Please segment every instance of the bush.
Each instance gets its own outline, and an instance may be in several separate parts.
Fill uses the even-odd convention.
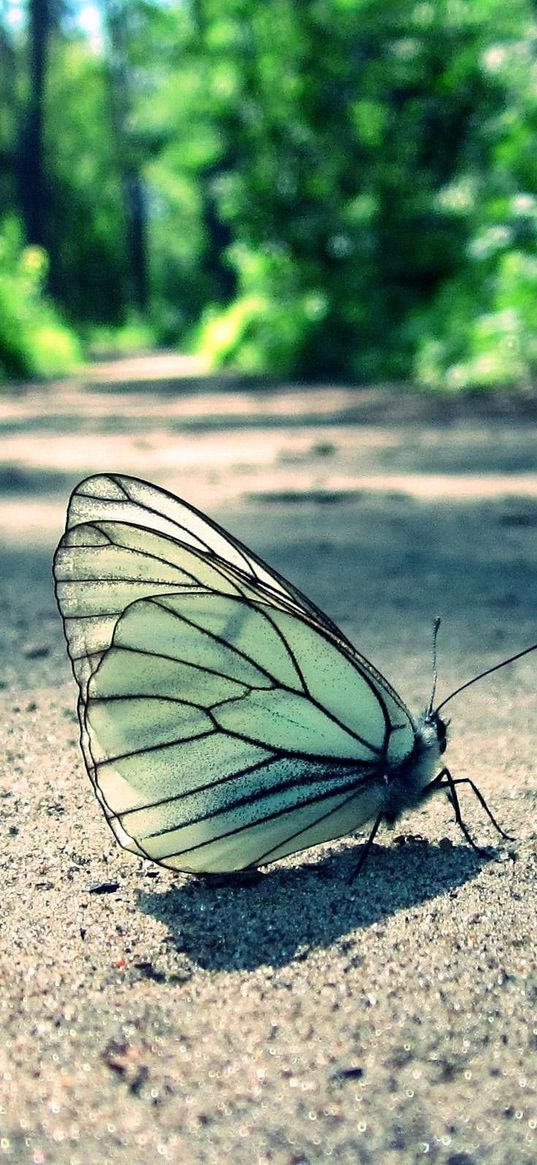
[[[326,307],[325,298],[313,288],[306,286],[302,271],[292,263],[289,255],[284,248],[265,248],[256,253],[244,245],[238,244],[230,250],[230,260],[238,273],[242,295],[226,309],[211,308],[205,313],[196,348],[216,366],[230,365],[245,372],[287,375],[301,370],[303,355],[319,322],[324,318]]]
[[[47,377],[72,371],[82,361],[78,339],[62,320],[44,292],[44,283],[47,271],[47,256],[43,249],[35,246],[24,246],[18,221],[12,217],[0,224],[0,380],[32,376]]]
[[[431,309],[423,318],[422,338],[419,344],[415,364],[416,379],[426,387],[453,390],[464,388],[487,388],[497,385],[530,384],[537,369],[537,258],[524,252],[508,250],[479,273],[465,272],[442,289]]]

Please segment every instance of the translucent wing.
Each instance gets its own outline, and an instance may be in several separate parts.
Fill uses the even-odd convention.
[[[290,604],[318,619],[340,639],[351,645],[337,626],[294,586],[285,580],[236,539],[194,508],[161,488],[128,475],[95,475],[80,483],[71,496],[68,509],[66,530],[87,523],[115,522],[148,529],[156,534],[160,533],[192,550],[202,560],[219,562],[221,567],[227,566],[245,580]]]
[[[80,696],[81,741],[88,770],[107,817],[119,841],[129,849],[174,868],[197,872],[242,869],[350,832],[378,811],[382,798],[384,771],[412,752],[416,727],[398,696],[318,610],[256,558],[189,508],[165,494],[165,511],[154,508],[162,492],[131,479],[99,477],[82,484],[72,497],[67,528],[54,560],[57,592]],[[144,521],[153,521],[153,530],[132,521],[141,503],[131,497],[144,497]],[[109,496],[129,482],[128,501]]]
[[[91,756],[90,771],[110,822],[122,844],[166,865],[195,872],[242,869],[353,830],[378,809],[382,795],[381,777],[392,737],[404,737],[409,752],[414,740],[411,725],[395,727],[389,717],[400,711],[386,704],[341,651],[315,628],[288,612],[226,595],[186,590],[179,594],[137,601],[117,621],[112,644],[89,681],[83,721]]]
[[[73,491],[68,508],[66,530],[57,550],[54,565],[58,603],[64,619],[66,634],[77,680],[87,672],[83,658],[100,654],[110,643],[118,613],[136,598],[194,584],[226,592],[266,598],[314,621],[357,661],[398,702],[404,714],[411,715],[386,679],[358,652],[337,625],[311,601],[240,542],[194,508],[159,487],[126,475],[95,475],[82,481]]]

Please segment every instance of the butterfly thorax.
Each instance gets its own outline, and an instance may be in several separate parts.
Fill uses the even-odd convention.
[[[388,824],[393,824],[403,812],[418,805],[434,791],[431,787],[438,770],[442,755],[446,747],[446,725],[437,714],[426,713],[418,719],[413,750],[405,760],[388,770],[385,777],[385,792],[384,817]]]

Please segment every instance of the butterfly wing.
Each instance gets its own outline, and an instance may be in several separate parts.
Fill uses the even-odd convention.
[[[237,576],[289,604],[317,619],[339,639],[351,645],[337,626],[304,595],[235,538],[193,507],[163,489],[141,480],[125,475],[96,475],[81,482],[72,493],[68,509],[66,529],[89,523],[116,522],[162,534],[195,552],[199,560],[227,565]]]
[[[411,714],[390,684],[354,646],[337,625],[307,597],[240,542],[193,507],[157,486],[124,474],[98,474],[84,480],[73,490],[68,507],[66,529],[55,556],[54,568],[58,600],[64,620],[68,645],[79,634],[71,655],[75,665],[75,652],[97,653],[109,645],[118,612],[142,594],[160,593],[171,583],[200,585],[248,596],[264,595],[314,622],[328,634],[391,695],[408,718]],[[139,591],[128,593],[128,582],[136,584]],[[79,659],[77,672],[85,670]],[[111,609],[112,597],[118,606]]]
[[[153,530],[133,522],[132,497],[125,503],[103,496],[127,480],[134,495],[133,479],[90,478],[98,493],[96,514],[89,503],[86,482],[73,495],[66,531],[55,558],[56,586],[80,697],[81,744],[95,790],[116,836],[125,847],[173,868],[198,872],[243,869],[355,830],[380,809],[384,768],[409,755],[415,742],[415,725],[398,696],[317,609],[246,550],[168,494],[165,513],[156,512]],[[194,513],[192,538],[171,535],[169,523],[187,522]],[[157,490],[136,481],[137,497],[144,497],[146,523],[148,492],[154,512]]]

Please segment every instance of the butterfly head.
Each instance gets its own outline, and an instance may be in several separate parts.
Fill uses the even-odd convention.
[[[441,765],[440,758],[446,749],[447,741],[447,724],[435,711],[428,708],[417,720],[415,725],[414,746],[410,755],[403,761],[389,770],[386,786],[383,809],[384,819],[391,825],[397,821],[401,813],[422,803],[433,791],[435,778]]]
[[[432,742],[436,743],[440,756],[445,752],[447,745],[447,731],[450,721],[444,721],[436,710],[428,710],[423,719],[423,723],[422,732],[430,734]]]

